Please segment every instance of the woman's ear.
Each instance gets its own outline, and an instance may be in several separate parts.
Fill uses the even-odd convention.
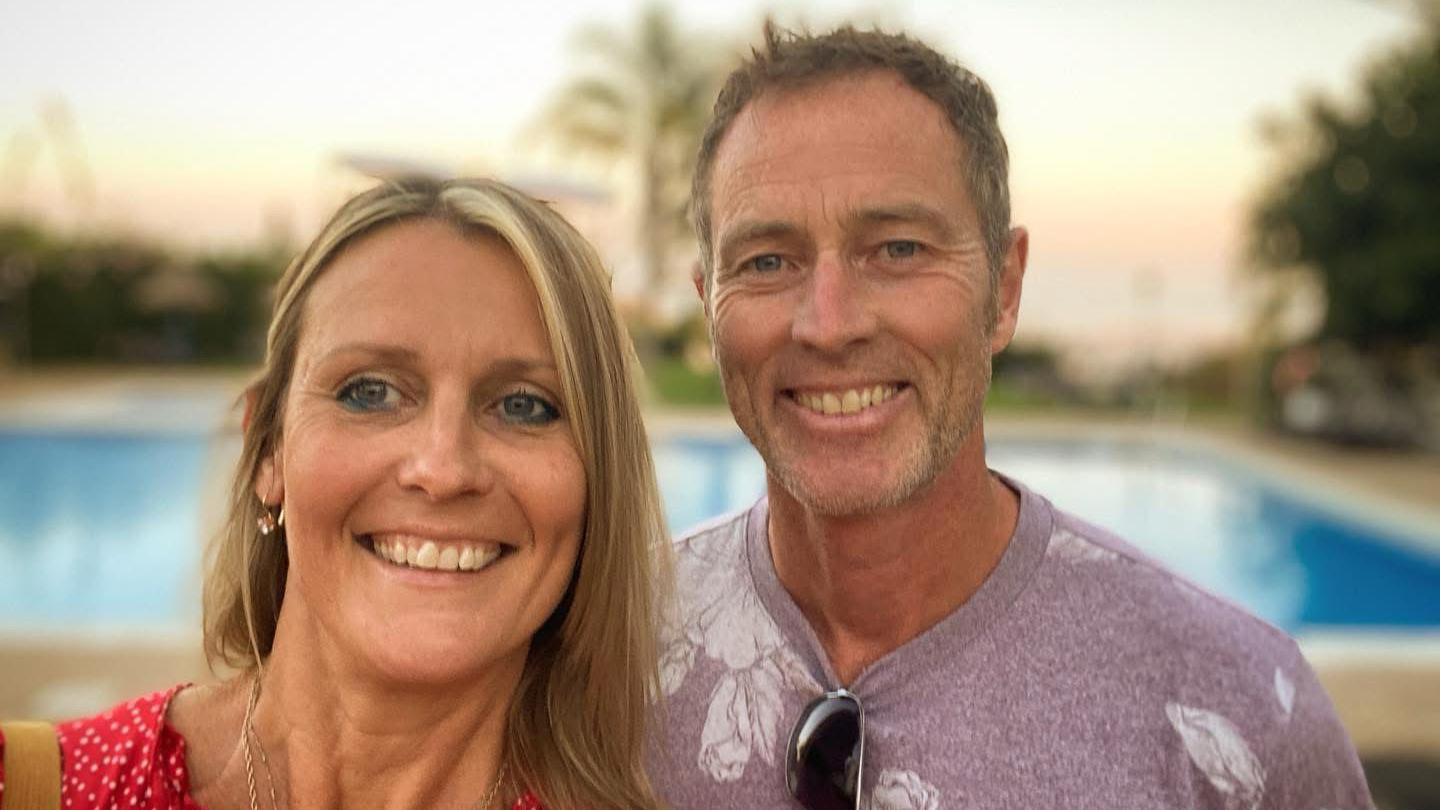
[[[261,459],[254,482],[255,493],[261,502],[271,507],[283,506],[284,489],[283,472],[283,465],[279,458],[279,450],[277,446],[272,452]]]
[[[282,506],[284,489],[283,474],[283,466],[279,458],[280,449],[277,442],[260,462],[254,481],[254,490],[257,497],[261,502],[269,506]],[[259,396],[258,386],[251,385],[245,392],[242,422],[242,432],[248,433],[255,414]]]
[[[257,406],[259,394],[258,385],[252,384],[245,389],[243,396],[242,433],[248,432],[253,419],[255,410]]]

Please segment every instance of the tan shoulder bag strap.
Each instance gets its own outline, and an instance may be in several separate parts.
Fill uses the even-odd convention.
[[[7,722],[0,725],[4,738],[4,791],[0,803],[0,810],[59,810],[61,795],[60,754],[55,728],[50,723],[34,722]]]

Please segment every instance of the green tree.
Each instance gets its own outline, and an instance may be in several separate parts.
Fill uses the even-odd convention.
[[[197,257],[184,255],[132,235],[60,235],[28,222],[0,220],[0,364],[42,365],[76,363],[209,363],[254,362],[262,356],[269,292],[283,265],[283,258],[274,252],[250,250]]]
[[[1440,15],[1428,15],[1423,34],[1373,63],[1364,76],[1359,101],[1348,106],[1324,97],[1311,100],[1297,120],[1270,125],[1268,135],[1288,159],[1286,168],[1262,198],[1252,217],[1253,252],[1260,266],[1279,275],[1297,268],[1313,277],[1324,295],[1324,314],[1319,337],[1336,338],[1364,349],[1440,344]]]
[[[660,290],[665,285],[676,245],[690,242],[686,222],[686,206],[695,153],[708,118],[721,73],[711,45],[681,31],[669,9],[656,5],[642,11],[633,30],[625,32],[599,26],[584,28],[577,37],[577,51],[588,61],[587,69],[558,92],[539,122],[548,133],[565,145],[607,161],[624,161],[634,169],[639,211],[635,234],[648,290]]]

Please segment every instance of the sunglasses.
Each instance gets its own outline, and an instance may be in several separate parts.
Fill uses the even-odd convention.
[[[787,787],[794,798],[807,810],[859,810],[864,747],[864,711],[859,699],[846,689],[839,689],[825,693],[806,706],[792,731],[787,749],[786,768]]]

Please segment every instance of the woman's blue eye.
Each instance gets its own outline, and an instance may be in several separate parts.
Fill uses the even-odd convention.
[[[887,258],[896,259],[912,258],[917,254],[920,248],[919,243],[909,240],[897,240],[884,243],[885,254]]]
[[[783,260],[778,254],[764,254],[750,259],[746,262],[747,266],[757,271],[764,273],[777,271],[783,268]]]
[[[395,406],[399,395],[393,386],[381,380],[370,378],[360,378],[345,384],[337,394],[336,399],[346,409],[355,412],[362,412],[391,409]]]
[[[501,401],[500,405],[502,416],[507,420],[529,425],[542,425],[551,423],[559,418],[559,410],[541,397],[527,393],[516,393],[505,396]]]

